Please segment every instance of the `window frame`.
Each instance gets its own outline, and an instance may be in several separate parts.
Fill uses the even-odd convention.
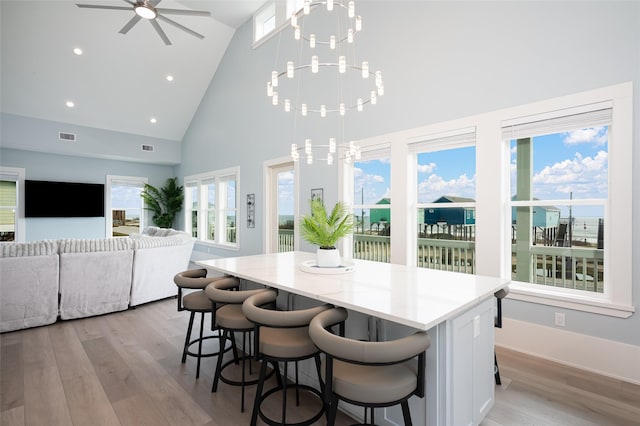
[[[391,195],[393,202],[391,209],[394,220],[394,229],[391,240],[391,262],[415,266],[416,257],[417,219],[416,162],[409,150],[409,144],[423,141],[431,135],[440,134],[472,126],[476,128],[476,250],[476,274],[511,279],[511,211],[509,143],[502,138],[502,129],[505,122],[535,115],[551,114],[555,111],[588,106],[609,101],[613,108],[609,133],[608,162],[609,181],[608,200],[605,210],[606,222],[604,239],[606,270],[610,275],[604,278],[610,287],[606,294],[597,297],[584,291],[567,293],[554,292],[552,288],[533,288],[529,285],[512,281],[509,298],[545,305],[565,308],[627,319],[635,311],[632,295],[632,253],[633,243],[631,233],[625,228],[632,220],[633,83],[628,82],[619,84],[438,123],[377,136],[355,142],[361,146],[385,142],[391,145]],[[352,204],[353,180],[353,166],[347,167],[341,163],[339,170],[339,198]],[[342,253],[351,253],[352,240],[344,238]]]
[[[14,241],[12,242],[26,242],[26,220],[24,214],[24,203],[25,195],[24,191],[25,181],[25,168],[20,168],[0,166],[0,175],[7,178],[2,180],[13,180],[17,183],[16,198],[15,226]]]
[[[240,167],[234,167],[225,169],[198,174],[184,177],[183,183],[185,188],[196,186],[198,218],[208,217],[208,207],[203,211],[202,202],[207,186],[211,184],[215,185],[215,231],[213,240],[207,238],[208,220],[198,220],[196,242],[199,244],[231,250],[240,250],[240,244],[240,201],[239,197],[240,191]],[[235,225],[235,243],[226,242],[226,218],[229,211],[235,212],[236,221]],[[191,235],[192,225],[191,215],[193,210],[188,206],[192,201],[190,195],[186,193],[184,205],[184,230]],[[221,188],[228,181],[235,181],[235,205],[231,207],[227,206],[226,198],[227,192]]]
[[[135,184],[142,184],[142,188],[144,189],[144,185],[148,183],[148,177],[129,176],[107,175],[105,183],[105,234],[106,238],[117,238],[112,235],[113,231],[112,200],[112,189],[114,182],[129,182],[133,184],[130,186],[138,186]],[[148,221],[144,201],[141,196],[140,201],[141,205],[140,224],[139,228],[141,232],[147,225]]]

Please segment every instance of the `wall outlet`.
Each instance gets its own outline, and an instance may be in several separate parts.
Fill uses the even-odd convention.
[[[564,327],[565,325],[565,314],[563,313],[556,312],[555,315],[555,325],[560,327]]]

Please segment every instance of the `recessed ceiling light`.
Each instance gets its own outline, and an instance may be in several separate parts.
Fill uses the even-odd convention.
[[[69,100],[67,101],[66,102],[66,106],[70,108],[73,108],[75,105],[73,101]]]
[[[83,52],[81,48],[76,47],[76,48],[73,49],[73,53],[78,56],[83,54]]]
[[[170,82],[174,80],[174,79],[173,75],[167,75],[166,78],[166,80]]]
[[[155,117],[151,117],[153,118],[150,118],[150,122],[153,124],[157,123],[157,119]]]

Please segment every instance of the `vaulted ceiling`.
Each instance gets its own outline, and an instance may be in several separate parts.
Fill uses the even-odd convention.
[[[248,20],[266,0],[160,0],[158,8],[206,10],[212,13],[210,17],[178,15],[165,15],[178,23],[205,36],[200,39],[172,25],[158,21],[172,44],[167,47],[149,21],[142,19],[125,34],[118,33],[134,15],[133,10],[78,8],[75,3],[129,7],[127,0],[84,0],[70,1],[0,0],[1,34],[1,77],[0,110],[4,113],[178,141],[182,139],[236,29]],[[74,48],[82,49],[82,55],[73,54]],[[74,107],[67,107],[66,101],[73,101]]]

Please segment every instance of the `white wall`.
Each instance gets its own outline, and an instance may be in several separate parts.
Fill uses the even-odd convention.
[[[370,61],[372,69],[382,69],[385,81],[385,95],[376,107],[347,122],[347,139],[359,139],[584,91],[634,80],[634,143],[639,144],[640,108],[640,2],[494,2],[360,1],[357,6],[364,22],[364,30],[357,40],[357,55]],[[263,202],[262,185],[262,161],[288,155],[293,133],[292,117],[273,107],[266,95],[266,84],[278,56],[281,63],[299,54],[289,31],[268,41],[255,50],[251,48],[252,29],[250,21],[237,31],[183,141],[182,163],[177,169],[178,177],[235,166],[241,166],[240,223],[244,223],[246,193],[255,193],[258,213]],[[566,330],[640,346],[640,314],[624,319],[566,310]],[[316,165],[301,167],[299,200],[307,200],[310,188],[323,187],[329,203],[337,199],[337,166]],[[504,306],[506,317],[551,327],[555,308],[507,299]],[[258,215],[255,229],[242,229],[239,252],[209,249],[212,255],[226,256],[259,253],[262,247],[263,220]],[[640,308],[640,266],[636,263],[633,270],[634,305]],[[298,121],[298,139],[304,131],[322,137],[326,129]],[[634,176],[634,212],[640,211],[640,171],[634,170]],[[640,227],[628,224],[634,238],[634,254],[640,251]],[[635,150],[634,162],[640,165],[640,150]]]

